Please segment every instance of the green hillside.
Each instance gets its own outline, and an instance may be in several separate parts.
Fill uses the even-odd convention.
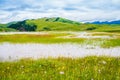
[[[7,27],[7,24],[0,24],[0,32],[5,32],[16,31],[16,29],[10,28]]]
[[[0,27],[6,27],[6,24],[0,24]]]
[[[13,24],[16,24],[18,22],[16,21],[12,21],[14,22],[10,22],[5,25],[9,26]]]
[[[77,31],[75,30],[80,30],[80,26],[79,28],[80,23],[66,19],[57,17],[58,18],[44,18],[33,20],[27,20],[26,23],[31,25],[34,24],[37,26],[37,31],[49,31],[53,30],[51,31],[58,30],[56,31],[62,30],[67,31],[71,30],[69,31],[73,30]]]
[[[51,18],[44,17],[44,18],[37,19],[39,20],[49,22],[58,22],[67,23],[74,24],[78,24],[79,25],[81,23],[67,19],[59,17],[55,17]]]
[[[0,24],[0,30],[3,31],[5,30],[2,29],[8,29],[6,30],[4,31],[12,31],[16,30],[19,31],[98,31],[113,32],[120,32],[120,25],[118,24],[98,24],[84,23],[85,24],[78,22],[74,21],[63,18],[57,17],[49,18],[45,17],[45,18],[34,19],[21,21],[15,22],[11,22],[7,24]]]

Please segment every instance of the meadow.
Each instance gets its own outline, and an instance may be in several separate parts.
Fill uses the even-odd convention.
[[[120,56],[115,57],[109,56],[88,56],[86,57],[75,58],[69,57],[58,57],[56,58],[52,57],[36,59],[30,58],[23,58],[19,60],[11,61],[0,61],[0,80],[120,80]],[[102,48],[111,48],[111,47],[115,48],[120,46],[120,33],[118,32],[87,32],[59,31],[44,31],[42,32],[17,32],[11,33],[13,32],[4,33],[0,33],[0,45],[4,44],[3,43],[22,44],[35,44],[33,43],[40,44],[63,44],[65,43],[83,45],[88,45],[99,46]],[[33,51],[33,54],[35,54],[35,51]],[[117,54],[119,55],[119,50]],[[5,53],[1,54],[0,52],[0,55],[2,55]],[[18,53],[21,54],[21,52]],[[12,58],[11,55],[10,58]]]
[[[33,60],[29,58],[27,59],[21,59],[20,61],[10,62],[0,62],[0,80],[35,80],[120,80],[120,57],[107,57],[103,56],[99,57],[93,56],[88,56],[90,57],[78,58],[66,58],[62,57],[55,59],[57,58],[51,58],[43,59]]]
[[[6,42],[15,43],[35,43],[48,44],[63,43],[74,43],[86,45],[92,45],[99,46],[107,48],[108,47],[115,47],[120,46],[120,33],[116,33],[104,32],[64,32],[51,31],[49,32],[34,32],[28,33],[30,32],[26,33],[28,32],[24,33],[23,32],[19,33],[19,31],[17,34],[17,32],[10,35],[10,33],[2,34],[1,32],[0,39],[0,43]]]

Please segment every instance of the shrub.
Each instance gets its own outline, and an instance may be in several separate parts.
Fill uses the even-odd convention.
[[[48,27],[43,27],[43,29],[41,30],[46,31],[50,31],[52,30]]]
[[[85,30],[95,30],[97,28],[95,27],[90,27]]]

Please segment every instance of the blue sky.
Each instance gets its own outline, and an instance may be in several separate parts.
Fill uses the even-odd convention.
[[[120,0],[0,0],[0,23],[5,23],[13,21],[17,21],[27,19],[34,19],[44,17],[62,17],[73,20],[78,21],[86,22],[87,21],[102,21],[119,20],[120,18]]]

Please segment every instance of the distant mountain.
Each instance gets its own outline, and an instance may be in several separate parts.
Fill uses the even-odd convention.
[[[98,21],[92,22],[92,24],[120,24],[120,20],[115,20],[117,21],[106,21],[102,22]]]

